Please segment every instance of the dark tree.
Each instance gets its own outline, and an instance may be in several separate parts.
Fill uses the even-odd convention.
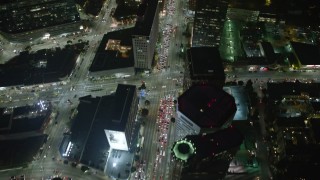
[[[90,169],[86,166],[81,166],[81,171],[85,172],[86,171]]]
[[[252,84],[253,84],[251,80],[252,79],[249,79],[246,84],[245,87],[245,88],[249,93],[253,92],[253,88]]]
[[[137,161],[141,158],[140,157],[139,155],[135,155],[134,157],[136,162]]]
[[[141,110],[141,115],[145,117],[146,116],[148,115],[149,111],[148,109],[144,108]]]
[[[142,89],[146,89],[146,87],[145,83],[142,83],[141,88]]]

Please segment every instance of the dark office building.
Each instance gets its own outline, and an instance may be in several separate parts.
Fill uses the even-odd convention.
[[[80,26],[80,17],[77,11],[75,2],[72,0],[14,0],[10,1],[0,1],[0,30],[2,34],[6,38],[11,41],[26,41],[41,37],[46,33],[53,35],[69,32],[73,32],[79,30]]]
[[[188,90],[178,97],[178,103],[177,118],[176,133],[177,139],[181,139],[187,135],[195,135],[214,132],[220,129],[229,127],[234,116],[236,112],[236,106],[234,97],[229,94],[223,90],[213,86],[205,85],[193,85]]]
[[[228,6],[228,1],[220,0],[212,1],[214,0],[198,0],[196,6],[194,21],[194,25],[192,41],[192,47],[207,46],[219,46],[221,33],[222,32]]]
[[[134,138],[135,130],[134,126],[136,118],[138,107],[138,103],[137,90],[135,85],[129,85],[119,84],[115,93],[115,99],[113,105],[113,110],[111,114],[106,114],[102,112],[106,109],[101,108],[101,112],[104,116],[103,118],[109,117],[110,119],[106,122],[106,126],[104,130],[111,148],[114,149],[127,151],[131,149],[133,145],[132,143]]]
[[[0,141],[3,140],[22,139],[33,136],[42,135],[44,130],[49,122],[52,109],[51,103],[43,102],[45,101],[39,101],[38,103],[31,106],[23,106],[12,108],[0,108]]]
[[[128,28],[122,30],[110,32],[104,35],[96,52],[95,56],[89,69],[89,76],[94,77],[106,76],[107,77],[124,77],[134,75],[134,60],[132,46],[132,42],[131,37],[133,28]]]
[[[0,87],[17,86],[28,86],[32,85],[64,81],[67,77],[71,75],[73,68],[75,67],[78,56],[86,47],[85,43],[76,43],[78,44],[69,45],[62,49],[60,47],[49,49],[41,49],[35,52],[22,51],[18,56],[16,56],[5,64],[0,64],[0,74],[1,78],[0,83]]]
[[[35,157],[39,157],[39,150],[43,145],[47,140],[47,136],[44,131],[49,123],[52,110],[51,103],[40,101],[38,103],[31,105],[15,107],[0,108],[0,169],[17,168],[26,165],[32,161],[33,161]]]
[[[225,78],[224,68],[222,63],[222,59],[220,57],[219,49],[216,47],[193,47],[187,50],[187,65],[188,67],[185,72],[184,81],[184,90],[188,89],[192,85],[212,85],[219,88],[223,87],[225,82]]]

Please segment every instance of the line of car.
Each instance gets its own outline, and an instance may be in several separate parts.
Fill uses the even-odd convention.
[[[166,156],[165,152],[166,152],[167,141],[168,139],[169,127],[172,116],[173,118],[174,110],[174,102],[173,96],[170,94],[159,100],[161,101],[160,102],[160,106],[158,112],[157,122],[156,122],[158,126],[157,129],[157,134],[159,135],[157,141],[157,152],[155,161],[153,169],[154,175],[156,175],[158,165],[162,163],[161,162],[162,158]]]

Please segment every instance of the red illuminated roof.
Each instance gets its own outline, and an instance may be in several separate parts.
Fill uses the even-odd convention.
[[[234,97],[222,90],[212,86],[204,85],[203,86],[199,85],[192,86],[178,98],[178,110],[183,114],[190,119],[196,124],[202,128],[217,128],[222,126],[229,118],[235,114],[236,110],[236,106]]]

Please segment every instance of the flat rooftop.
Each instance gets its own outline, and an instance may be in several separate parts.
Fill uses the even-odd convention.
[[[134,32],[133,35],[149,36],[150,34],[154,18],[156,16],[156,12],[158,4],[158,0],[147,0],[143,2],[145,3],[140,4],[138,8],[137,15],[137,20],[134,28]]]
[[[222,59],[220,57],[219,49],[216,47],[193,47],[189,49],[188,48],[187,53],[190,64],[189,66],[191,79],[195,78],[204,77],[208,78],[217,79],[223,78],[225,77],[224,68],[222,63]]]
[[[299,60],[302,65],[320,65],[320,47],[316,45],[307,44],[303,43],[295,42],[290,42],[291,45]]]
[[[264,41],[260,43],[262,44],[261,45],[263,49],[264,55],[266,59],[266,63],[268,64],[272,64],[276,62],[275,61],[277,57],[274,51],[274,49],[271,43],[269,42]]]
[[[7,135],[20,133],[33,131],[37,131],[41,129],[46,121],[48,120],[51,113],[51,108],[50,104],[46,104],[47,109],[43,109],[40,105],[36,104],[32,106],[25,106],[13,108],[0,108],[0,135],[6,136]]]
[[[232,116],[233,116],[237,109],[236,110],[235,98],[226,92],[221,89],[216,88],[212,86],[204,85],[196,85],[192,86],[180,96],[178,98],[178,110],[196,124],[202,128],[216,128],[220,127]]]
[[[132,40],[131,42],[132,36],[133,28],[129,28],[127,29],[110,32],[104,35],[100,43],[92,63],[89,69],[92,72],[106,70],[116,69],[129,67],[133,67],[134,63],[132,47]]]
[[[320,87],[320,83],[304,83],[286,82],[282,82],[278,83],[267,83],[267,93],[269,94],[269,98],[272,99],[281,99],[283,96],[288,95],[299,95],[302,93],[300,92],[305,92],[309,94],[310,97],[319,97]]]
[[[277,122],[276,122],[279,128],[280,127],[287,128],[289,127],[306,128],[306,126],[304,122],[305,118],[306,117],[301,116],[295,117],[284,117],[278,116],[277,118]]]
[[[30,53],[27,51],[21,53],[10,60],[5,64],[0,64],[0,74],[1,78],[0,83],[0,87],[12,86],[19,85],[31,85],[43,83],[57,82],[62,80],[59,78],[63,78],[69,75],[73,69],[77,58],[80,53],[85,47],[85,43],[77,43],[79,44],[69,45],[62,49],[61,48],[51,49],[42,49],[35,52]]]
[[[99,103],[110,100],[115,98],[112,96],[94,97],[87,96],[79,98],[80,102],[77,108],[78,114],[74,120],[70,130],[71,134],[70,138],[71,142],[75,144],[79,144],[79,148],[73,148],[70,154],[70,157],[87,165],[93,167],[100,169],[105,162],[99,161],[106,156],[102,153],[107,151],[109,147],[108,141],[106,136],[104,132],[105,124],[106,119],[102,118],[97,118],[96,114],[98,107]]]
[[[18,167],[26,165],[32,161],[33,161],[33,157],[37,154],[40,148],[43,144],[48,136],[44,135],[37,135],[39,136],[35,136],[23,139],[15,140],[4,140],[0,141],[0,160],[1,158],[0,165],[0,169],[5,168],[5,169],[9,168]]]
[[[138,5],[139,5],[137,1],[133,1],[126,3],[122,4],[118,4],[118,5],[115,10],[113,16],[113,18],[117,19],[118,21],[123,19],[130,18],[135,18],[137,13]]]
[[[130,85],[118,84],[118,86],[115,95],[115,101],[113,105],[113,110],[111,114],[111,119],[108,120],[107,124],[108,130],[120,131],[124,132],[127,123],[130,110],[133,101],[135,96],[136,90],[136,86],[134,85]]]

